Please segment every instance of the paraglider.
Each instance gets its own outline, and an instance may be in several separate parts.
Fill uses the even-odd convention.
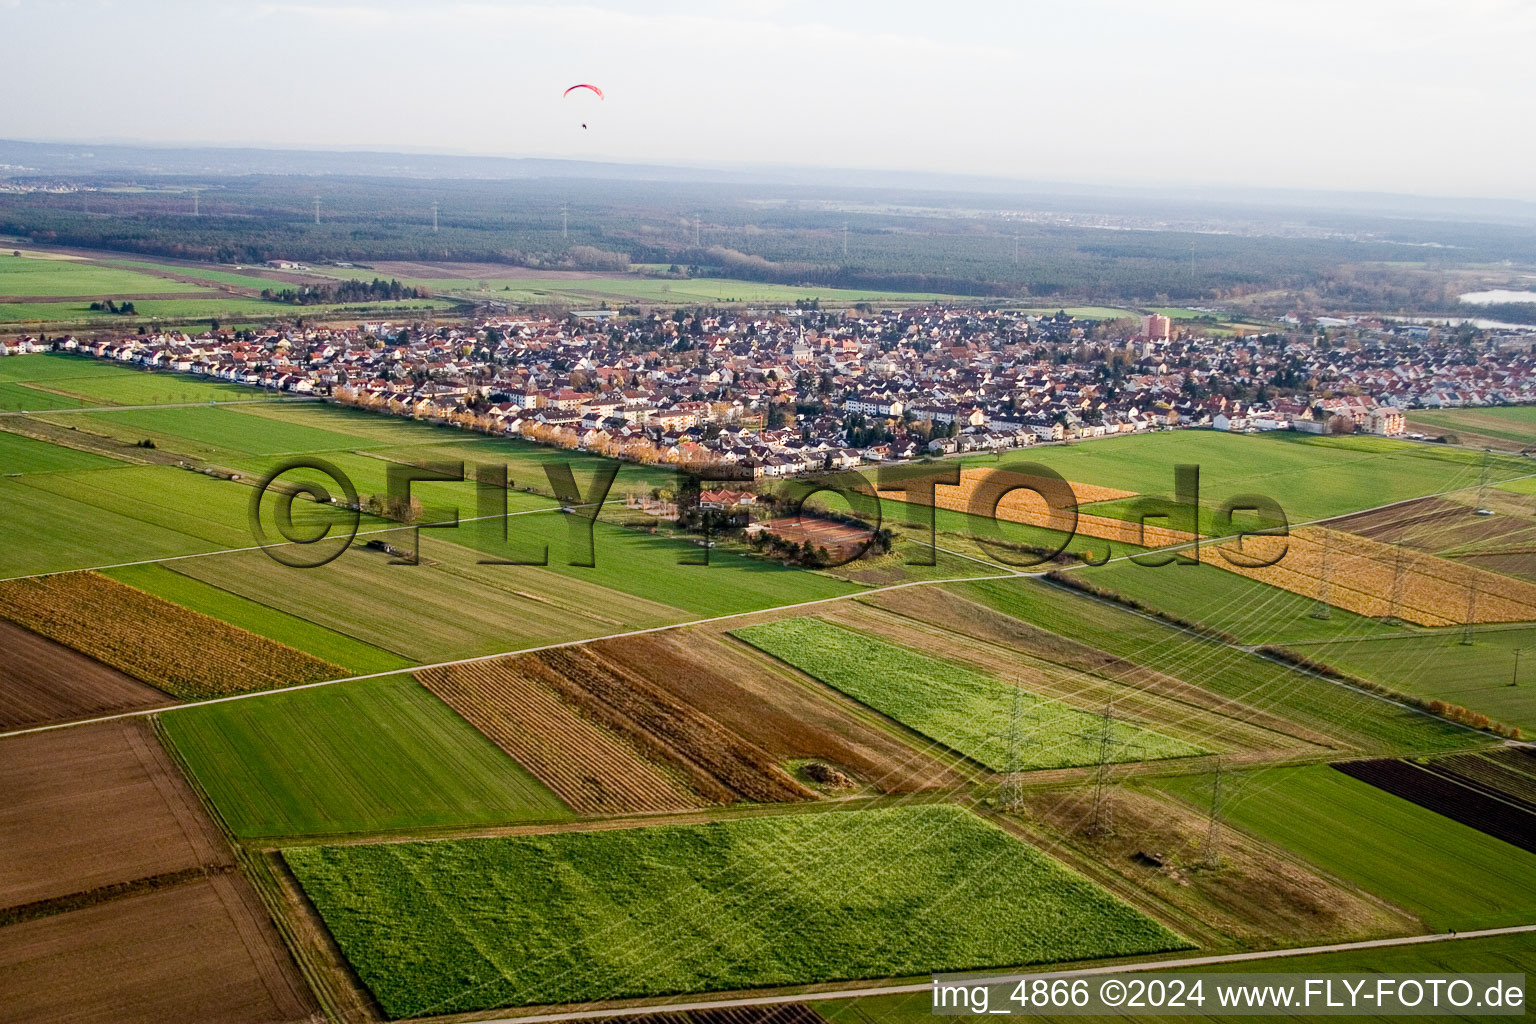
[[[566,89],[562,94],[562,98],[569,97],[572,92],[579,90],[587,90],[594,94],[600,102],[605,99],[602,89],[595,85],[584,83],[578,83]],[[588,124],[582,121],[581,126],[584,130],[588,130]]]

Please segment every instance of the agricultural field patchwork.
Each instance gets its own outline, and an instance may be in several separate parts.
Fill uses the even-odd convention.
[[[589,715],[562,695],[554,684],[555,674],[537,660],[512,658],[423,670],[418,677],[424,686],[448,704],[578,812],[588,814],[673,811],[689,809],[707,803],[680,774],[655,762],[627,736]]]
[[[420,843],[287,848],[285,858],[364,982],[390,1016],[424,1015],[529,1004],[692,992],[1116,956],[1181,948],[1188,942],[1003,830],[955,806],[927,806],[744,819],[726,822]]]
[[[388,553],[358,544],[324,567],[303,570],[280,565],[258,550],[180,561],[175,568],[189,577],[309,621],[417,663],[432,663],[459,658],[505,653],[536,644],[581,639],[679,621],[687,617],[684,611],[581,580],[546,568],[479,564],[480,554],[455,545],[432,541],[430,530],[423,530],[421,565],[396,565]],[[409,533],[368,538],[409,545]]]
[[[984,606],[1148,668],[1184,680],[1216,695],[1293,723],[1294,734],[1342,749],[1378,753],[1428,752],[1487,742],[1457,725],[1228,645],[1215,638],[1205,638],[1116,604],[1035,580],[958,583],[952,589]]]
[[[1021,795],[1021,814],[1055,843],[1053,850],[1070,851],[1111,872],[1129,886],[1155,899],[1205,945],[1233,945],[1243,949],[1367,940],[1416,933],[1422,927],[1412,915],[1387,905],[1302,863],[1286,851],[1239,830],[1223,826],[1213,835],[1206,807],[1193,804],[1198,788],[1191,789],[1189,804],[1143,783],[1120,785],[1100,798],[1092,785],[1031,789]],[[1205,796],[1221,795],[1213,787]]]
[[[1223,811],[1226,821],[1304,856],[1310,862],[1419,916],[1431,931],[1466,930],[1527,923],[1536,917],[1536,856],[1322,765],[1308,767],[1270,769],[1230,779]],[[1161,782],[1162,787],[1200,807],[1206,800],[1211,781],[1197,775]]]
[[[315,1010],[292,961],[303,963],[327,1014],[395,1017],[1061,962],[1185,949],[1259,949],[1536,921],[1536,857],[1468,816],[1487,801],[1536,802],[1530,756],[1425,709],[1535,728],[1529,687],[1515,663],[1536,622],[1536,573],[1519,562],[1536,526],[1519,459],[1480,453],[1366,437],[1267,437],[1184,431],[954,460],[965,484],[937,492],[938,565],[916,567],[930,510],[881,495],[896,546],[882,558],[822,572],[782,565],[728,539],[709,550],[624,499],[679,486],[670,467],[624,464],[595,522],[561,511],[545,469],[568,462],[583,493],[607,463],[600,457],[190,377],[52,354],[0,360],[0,413],[0,477],[9,535],[0,560],[0,731],[127,711],[143,717],[8,738],[20,756],[0,762],[1,788],[27,797],[3,812],[25,868],[0,906],[0,979],[41,1007],[39,964],[92,993],[82,929],[120,936],[195,920],[248,999],[214,1006],[219,1020],[302,1018]],[[1165,510],[1176,463],[1202,465],[1201,531],[1216,532],[1215,507],[1236,492],[1272,493],[1293,520],[1287,559],[1274,569],[1055,564],[1051,578],[970,579],[1060,540],[1031,494],[1013,492],[991,548],[963,501],[991,469],[1035,461],[1070,479],[1082,512],[1069,551],[1123,555],[1188,538],[1171,519],[1142,534],[1132,520],[1143,501]],[[365,512],[351,545],[322,569],[289,569],[250,545],[250,485],[288,457],[319,456],[348,475],[364,502],[385,491],[390,466],[506,464],[508,519],[483,521],[474,480],[413,484],[425,520],[458,515],[459,527],[421,530]],[[1341,760],[1478,794],[1455,809],[1426,789],[1409,801],[1318,761]],[[1219,869],[1205,866],[1214,765],[1223,765]],[[59,826],[92,817],[105,778],[122,790],[97,831]],[[175,990],[142,1000],[164,1016],[197,1017]],[[298,524],[336,523],[343,509],[302,500]],[[192,950],[162,947],[190,966],[189,992],[209,978]],[[1469,590],[1476,594],[1470,646],[1458,626]],[[261,280],[209,269],[210,288]],[[168,974],[146,969],[129,986],[160,985]],[[116,273],[184,273],[151,263]],[[1395,512],[1359,508],[1403,497]],[[183,708],[180,699],[242,698]]]
[[[177,605],[95,573],[74,573],[0,582],[0,615],[183,699],[199,699],[291,685],[346,675],[342,667]]]
[[[1041,464],[1074,483],[1097,485],[1162,499],[1173,498],[1175,465],[1197,465],[1200,470],[1200,499],[1208,513],[1238,494],[1264,494],[1279,503],[1291,524],[1307,523],[1382,504],[1480,484],[1483,454],[1368,436],[1329,437],[1278,432],[1244,436],[1205,430],[1183,430],[1111,439],[1011,453],[1000,460],[967,456],[965,466],[1008,468],[1027,463]],[[1529,464],[1501,454],[1490,461],[1490,479],[1495,483],[1530,473]],[[1130,498],[1086,509],[1095,514],[1122,517],[1131,515]]]
[[[394,829],[560,819],[570,815],[558,799],[409,676],[391,676],[293,692],[257,701],[236,701],[180,710],[162,719],[165,730],[230,829],[238,836],[286,836],[371,832]]]
[[[1466,764],[1478,755],[1455,755],[1451,758],[1423,763],[1396,759],[1385,759],[1343,762],[1333,765],[1340,772],[1531,853],[1536,853],[1536,803],[1527,802],[1518,795],[1519,790],[1529,791],[1536,780],[1504,764],[1478,759],[1480,771],[1466,772]],[[1504,769],[1502,777],[1484,767]],[[1462,768],[1447,767],[1446,762],[1458,763]],[[1521,754],[1520,749],[1506,752]]]
[[[1289,538],[1249,537],[1243,551],[1259,562],[1274,562],[1264,567],[1249,567],[1223,559],[1218,565],[1233,572],[1369,617],[1391,617],[1424,626],[1448,626],[1466,623],[1521,622],[1536,620],[1536,584],[1322,527],[1313,527],[1291,532]]]
[[[105,570],[103,575],[191,610],[342,666],[354,674],[369,674],[408,667],[412,663],[407,659],[320,625],[201,582],[167,567],[178,562],[134,565]]]
[[[781,766],[797,764],[796,776],[817,785],[815,763],[834,770],[838,774],[823,773],[835,795],[863,786],[890,794],[961,785],[966,776],[943,760],[919,753],[882,728],[844,706],[845,702],[789,680],[793,672],[771,657],[753,654],[728,638],[706,627],[598,642],[586,648],[594,655],[642,679],[712,718]]]
[[[1286,757],[1322,754],[1335,747],[1337,741],[1259,704],[1236,696],[1222,695],[1191,680],[1197,674],[1185,671],[1186,678],[1042,628],[977,601],[941,588],[905,588],[870,596],[825,615],[855,629],[873,630],[941,657],[957,652],[1002,678],[1016,677],[1039,695],[1060,697],[1090,709],[1112,703],[1118,712],[1157,729],[1230,755]]]
[[[940,743],[969,756],[991,770],[1004,772],[1097,763],[1106,747],[1113,762],[1194,756],[1207,750],[1123,721],[1109,721],[1060,701],[1048,700],[954,662],[942,661],[818,619],[796,618],[740,628],[732,634]]]
[[[762,803],[789,802],[814,798],[815,794],[780,768],[766,752],[685,701],[587,646],[552,649],[511,659],[508,667],[540,680],[585,717],[601,723],[689,784],[689,788],[706,800],[719,803],[746,801]]]

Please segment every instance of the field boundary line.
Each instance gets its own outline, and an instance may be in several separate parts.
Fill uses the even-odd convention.
[[[1176,969],[1308,955],[1485,938],[1536,931],[1536,923],[1466,932],[1437,933],[1327,945],[1112,964],[1055,971],[1028,972],[982,976],[958,976],[954,979],[967,985],[1012,983],[1025,980],[1067,978]],[[796,993],[613,1008],[572,1010],[563,1012],[484,1018],[478,1024],[553,1024],[557,1022],[737,1008],[932,992],[932,981],[872,987]]]

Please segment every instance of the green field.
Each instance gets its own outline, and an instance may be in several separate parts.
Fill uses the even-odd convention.
[[[1536,444],[1536,406],[1503,406],[1434,411],[1430,410],[1414,410],[1407,414],[1411,429],[1426,433],[1462,432],[1495,438],[1521,445]]]
[[[124,366],[83,355],[50,352],[0,358],[0,380],[36,382],[47,382],[62,378],[99,377],[121,377],[127,374],[139,372]]]
[[[393,676],[180,710],[161,718],[167,733],[230,829],[238,836],[311,835],[565,818],[570,814],[553,795],[410,676]]]
[[[13,298],[51,298],[88,296],[92,299],[126,297],[142,294],[185,293],[196,295],[213,295],[211,291],[198,285],[153,276],[130,269],[104,266],[72,260],[18,258],[3,250],[0,254],[0,302]]]
[[[252,487],[169,466],[148,466],[117,463],[74,450],[47,446],[49,450],[96,460],[116,468],[38,474],[7,480],[9,507],[19,512],[12,529],[28,537],[27,543],[0,548],[0,574],[52,571],[249,546],[253,541],[247,513]],[[301,500],[294,505],[294,520],[299,526],[342,516],[340,511]],[[364,516],[368,524],[380,522]]]
[[[123,466],[123,464],[93,453],[63,447],[32,438],[0,431],[0,474],[10,476]]]
[[[550,639],[574,639],[705,615],[743,611],[856,592],[857,584],[720,549],[711,553],[711,566],[680,564],[701,554],[697,545],[600,521],[593,527],[595,566],[571,565],[587,555],[577,519],[552,512],[509,519],[510,542],[501,540],[499,522],[466,523],[456,530],[426,533],[436,564],[403,571],[378,553],[356,551],[314,574],[285,569],[258,552],[179,563],[182,573],[259,605],[289,613],[411,662],[504,651]],[[97,432],[126,444],[152,439],[157,449],[235,469],[247,478],[238,484],[163,466],[131,466],[21,438],[14,445],[31,453],[30,461],[12,460],[32,470],[114,466],[110,472],[49,474],[5,488],[21,543],[0,550],[0,574],[9,575],[106,565],[245,546],[252,542],[248,519],[249,483],[290,455],[320,452],[354,480],[361,497],[384,492],[391,462],[464,461],[471,476],[475,463],[505,464],[515,486],[550,490],[545,466],[568,462],[584,490],[603,461],[597,457],[315,403],[255,403],[239,406],[104,410],[48,416],[53,424]],[[89,388],[106,401],[175,397],[143,389],[215,385],[60,356],[28,356],[3,365],[15,377],[39,377],[54,387]],[[465,520],[477,515],[476,485],[471,481],[414,486],[428,512],[456,508]],[[609,498],[676,482],[670,471],[624,465]],[[513,513],[554,509],[552,499],[514,489],[506,503]],[[530,569],[476,564],[489,558],[533,558],[548,547],[549,567]],[[318,516],[323,509],[300,502],[299,513]]]
[[[1316,975],[1331,973],[1413,974],[1446,977],[1470,973],[1507,973],[1536,975],[1536,935],[1526,933],[1329,953],[1204,965],[1197,969],[1202,973],[1288,973]],[[815,1002],[812,1007],[831,1024],[932,1024],[934,1018],[931,992]],[[1212,1013],[1197,1015],[1095,1015],[1091,1019],[1129,1024],[1166,1024],[1204,1022],[1224,1024],[1251,1024],[1255,1016]],[[1029,1019],[1047,1024],[1082,1024],[1083,1016],[1032,1012]],[[1321,1024],[1333,1016],[1295,1014],[1285,1018],[1296,1024]],[[1352,1014],[1353,1021],[1402,1021],[1402,1015]],[[960,1015],[950,1018],[958,1024],[976,1024],[991,1017]],[[1207,985],[1205,1009],[1210,1010],[1215,997]]]
[[[91,357],[61,353],[39,353],[0,361],[0,381],[26,382],[28,388],[0,393],[26,399],[35,392],[40,400],[54,400],[61,409],[99,403],[111,405],[147,405],[211,401],[268,400],[272,394],[255,388],[164,371],[150,371],[133,366],[98,360]],[[35,402],[25,407],[34,410],[49,408]]]
[[[93,403],[130,406],[208,402],[246,402],[258,404],[270,401],[274,395],[270,392],[231,383],[159,371],[149,371],[122,367],[119,374],[108,376],[92,375],[79,378],[54,378],[47,383],[49,388]]]
[[[9,412],[21,412],[82,407],[91,403],[69,395],[60,395],[21,383],[0,380],[0,411]]]
[[[1185,633],[1171,625],[1086,596],[1034,580],[986,581],[955,585],[950,589],[983,605],[1070,638],[1187,681],[1218,694],[1272,712],[1365,751],[1391,753],[1442,750],[1478,742],[1477,736],[1449,723],[1275,663],[1229,645]]]
[[[1223,815],[1231,824],[1288,848],[1319,866],[1420,916],[1431,930],[1488,928],[1536,922],[1536,856],[1345,775],[1325,765],[1255,772],[1225,781]],[[1161,782],[1160,787],[1202,807],[1211,786],[1209,777],[1187,776]]]
[[[702,616],[724,615],[854,593],[861,588],[822,573],[719,549],[711,550],[709,566],[685,563],[702,555],[701,548],[688,541],[623,528],[599,521],[592,528],[592,567],[570,565],[576,545],[570,541],[570,517],[558,514],[523,515],[509,521],[509,534],[516,542],[505,545],[485,527],[458,530],[452,539],[486,554],[515,558],[534,556],[545,545],[549,550],[549,565],[545,572],[608,588],[638,599],[659,602]]]
[[[999,772],[1097,763],[1100,755],[1102,719],[1058,701],[1044,699],[960,664],[932,658],[903,647],[814,618],[801,617],[733,630],[733,635],[798,668],[913,729]],[[1118,762],[1189,756],[1208,752],[1195,746],[1122,721],[1113,723],[1110,738],[1111,759]],[[1016,747],[1013,738],[1015,709],[1018,716]]]
[[[506,838],[287,849],[284,855],[355,969],[390,1017],[430,1015],[491,1008],[889,976],[1144,953],[1184,947],[1179,937],[1035,849],[958,807],[932,805]]]
[[[1397,691],[1458,704],[1529,732],[1536,731],[1536,625],[1482,627],[1475,631],[1473,644],[1462,644],[1462,629],[1397,637],[1346,639],[1322,643],[1293,643],[1293,649],[1311,659],[1325,662],[1353,675],[1387,685]],[[1516,679],[1516,650],[1521,651],[1518,685],[1511,685]]]
[[[162,564],[152,563],[108,570],[105,575],[180,605],[338,664],[357,674],[366,674],[408,667],[412,663],[407,659],[309,621],[266,606],[183,575]]]
[[[252,543],[246,506],[254,490],[237,482],[222,480],[172,466],[124,465],[104,460],[112,469],[64,473],[24,481],[28,486],[149,527],[173,530],[204,542],[193,550],[244,546]],[[295,507],[295,517],[306,511],[320,512],[320,507],[310,502],[298,502]],[[131,550],[134,537],[117,537],[125,552]]]
[[[275,456],[349,449],[367,445],[363,439],[271,418],[254,419],[237,407],[199,407],[91,412],[72,422],[90,421],[91,429],[124,440],[146,437],[166,442],[167,448],[195,455],[218,456],[233,452],[248,456]]]
[[[6,544],[0,546],[0,578],[114,564],[124,561],[167,557],[208,550],[208,543],[182,532],[137,521],[125,515],[83,504],[34,485],[44,477],[0,478],[0,507],[8,511]]]
[[[1461,629],[1427,631],[1358,615],[1340,608],[1330,608],[1327,619],[1315,618],[1316,600],[1206,564],[1148,568],[1126,561],[1103,567],[1075,569],[1072,574],[1151,608],[1224,631],[1244,643],[1282,645],[1306,657],[1401,693],[1458,704],[1509,724],[1536,729],[1536,663],[1526,687],[1511,687],[1516,649],[1536,651],[1536,626],[1490,626],[1477,631],[1473,645],[1463,645]],[[1210,562],[1222,556],[1209,550],[1201,555]]]

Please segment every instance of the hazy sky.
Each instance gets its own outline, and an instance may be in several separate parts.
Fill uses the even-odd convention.
[[[1536,0],[1073,0],[1027,3],[753,0],[554,4],[311,0],[295,3],[74,0],[0,0],[0,37],[7,41],[0,138],[434,149],[452,152],[653,162],[763,163],[969,172],[1036,180],[1293,186],[1536,198]],[[603,86],[607,101],[561,100],[564,87],[583,80]]]

